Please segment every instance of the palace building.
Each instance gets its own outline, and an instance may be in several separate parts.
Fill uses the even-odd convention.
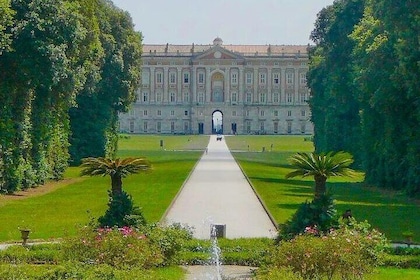
[[[144,45],[142,59],[142,80],[136,101],[129,112],[120,115],[120,130],[127,133],[150,134],[313,134],[313,125],[310,120],[310,110],[307,101],[310,94],[306,84],[306,76],[308,69],[308,61],[307,46],[271,45],[224,45],[220,38],[216,38],[211,45]]]

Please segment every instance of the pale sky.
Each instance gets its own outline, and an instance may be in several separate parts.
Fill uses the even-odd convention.
[[[334,0],[148,0],[113,0],[114,4],[118,7],[129,12],[135,25],[135,29],[142,32],[144,38],[143,43],[148,44],[212,44],[214,38],[218,37],[222,38],[224,44],[244,44],[301,45],[312,44],[308,37],[313,29],[317,14],[322,8],[332,4]]]

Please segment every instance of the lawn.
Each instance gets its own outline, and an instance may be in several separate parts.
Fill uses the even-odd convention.
[[[312,198],[313,192],[313,178],[305,178],[285,179],[285,174],[292,170],[288,168],[287,158],[297,151],[306,152],[314,151],[312,143],[303,136],[236,136],[234,137],[225,137],[227,143],[236,159],[249,178],[275,220],[279,223],[285,222],[295,211],[300,203]],[[354,217],[359,220],[367,220],[376,228],[384,232],[389,239],[400,242],[403,238],[401,233],[408,230],[415,231],[414,240],[420,243],[420,219],[417,219],[420,208],[419,204],[407,198],[404,194],[385,191],[367,187],[363,185],[363,173],[355,178],[329,178],[328,183],[329,191],[334,194],[339,213],[343,212],[347,209],[351,209]],[[264,153],[262,147],[266,147]]]
[[[19,227],[27,227],[31,229],[30,239],[43,239],[56,238],[75,234],[77,226],[86,224],[92,218],[96,218],[103,214],[107,206],[107,191],[110,187],[110,181],[108,177],[79,177],[80,168],[74,167],[67,169],[65,181],[49,184],[49,192],[43,193],[43,187],[20,193],[14,196],[0,196],[0,241],[18,240],[20,238]],[[126,191],[131,194],[136,204],[142,208],[146,219],[150,222],[158,222],[163,215],[207,145],[208,141],[208,136],[123,136],[119,142],[118,157],[137,156],[145,156],[153,163],[153,170],[148,174],[137,174],[124,179],[123,186]],[[163,140],[164,147],[160,147],[160,140]]]

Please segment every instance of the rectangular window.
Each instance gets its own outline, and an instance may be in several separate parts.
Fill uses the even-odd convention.
[[[292,111],[289,110],[287,113],[287,116],[290,117],[292,116]]]
[[[232,102],[237,102],[237,92],[232,92]]]
[[[184,103],[188,103],[189,101],[189,92],[184,92],[183,97],[183,101]]]
[[[276,109],[274,112],[274,117],[278,117],[278,111]]]
[[[300,102],[302,103],[306,103],[307,101],[307,97],[306,93],[301,93],[300,96]]]
[[[252,84],[253,74],[254,73],[248,73],[250,72],[246,73],[246,83],[247,85],[251,85]]]
[[[147,133],[148,129],[148,122],[145,121],[143,124],[143,132]]]
[[[280,99],[280,94],[276,92],[274,93],[273,94],[273,102],[275,103],[279,103]]]
[[[303,135],[306,131],[306,127],[305,123],[302,123],[301,126],[301,132]]]
[[[176,82],[176,73],[175,72],[171,72],[170,74],[170,78],[169,81],[170,79],[170,84],[175,84]]]
[[[251,103],[252,101],[252,93],[248,92],[246,95],[246,101],[247,103]]]
[[[293,72],[290,72],[286,73],[286,83],[289,84],[289,85],[294,83],[293,81],[294,77],[294,73]]]
[[[149,84],[150,77],[149,72],[145,71],[144,71],[142,73],[142,84],[145,85]]]
[[[147,116],[148,115],[148,111],[146,110],[143,111],[143,116]]]
[[[293,101],[293,94],[291,93],[287,93],[286,98],[287,96],[287,103],[292,103]]]
[[[246,131],[248,134],[251,133],[251,121],[246,121]]]
[[[146,103],[149,101],[149,96],[148,92],[143,92],[143,102]]]
[[[173,110],[171,110],[170,115],[173,116],[175,115],[175,111]]]
[[[184,132],[187,133],[189,132],[189,123],[188,122],[184,122]]]
[[[306,86],[307,82],[307,80],[306,73],[300,73],[300,85],[302,85]]]
[[[162,114],[161,110],[157,110],[157,115],[160,116],[161,116],[161,112]]]
[[[184,112],[185,117],[186,116],[188,116],[188,111],[186,109]]]
[[[248,109],[246,112],[246,116],[249,117],[250,115],[250,111]]]
[[[260,93],[260,103],[266,103],[266,94],[264,93]]]
[[[157,122],[156,127],[157,132],[160,133],[161,133],[161,122]]]
[[[274,133],[278,133],[278,122],[274,122]]]
[[[289,121],[287,123],[287,133],[290,134],[292,133],[292,123],[293,122]]]
[[[236,111],[232,111],[232,116],[236,116],[237,114],[237,112]]]
[[[278,73],[274,73],[273,76],[273,84],[275,85],[279,85],[280,83],[280,74]]]
[[[129,111],[129,116],[131,117],[135,117],[135,110],[133,109]]]
[[[265,124],[266,123],[262,122],[260,124],[260,131],[264,131],[265,129]]]
[[[260,111],[260,116],[263,117],[265,116],[265,111],[263,110]]]
[[[129,129],[130,133],[134,133],[134,121],[130,121],[129,125]]]
[[[266,73],[260,73],[259,76],[259,83],[261,84],[265,84],[266,82]]]
[[[198,95],[198,102],[202,104],[203,102],[204,104],[204,93],[202,92],[201,91]]]
[[[172,121],[171,124],[171,133],[174,133],[175,131],[175,122]]]
[[[163,73],[159,72],[157,72],[156,75],[156,83],[158,84],[162,84],[163,82]]]
[[[304,117],[306,116],[306,111],[304,110],[301,111],[301,116]]]
[[[175,103],[176,101],[176,94],[173,92],[171,92],[170,95],[170,101],[171,103]]]
[[[238,82],[238,74],[236,72],[232,72],[234,73],[231,73],[231,83],[232,85],[236,85]]]
[[[157,92],[156,95],[156,102],[161,103],[162,101],[162,93],[161,92]]]
[[[204,84],[205,81],[204,76],[205,78],[204,73],[198,73],[198,84]]]
[[[184,84],[188,84],[189,82],[189,73],[184,73],[183,76],[183,82]]]

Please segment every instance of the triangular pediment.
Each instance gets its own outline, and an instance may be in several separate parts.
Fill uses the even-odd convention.
[[[215,46],[211,48],[200,54],[195,57],[194,56],[194,60],[206,60],[210,59],[215,60],[213,59],[218,59],[225,60],[223,59],[232,60],[243,60],[244,58],[240,55],[226,49],[221,46]]]

